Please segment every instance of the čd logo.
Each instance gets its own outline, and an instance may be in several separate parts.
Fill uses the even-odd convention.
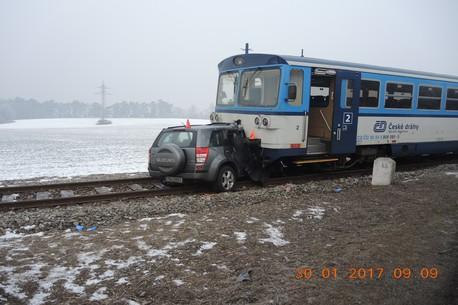
[[[373,130],[375,132],[383,132],[385,131],[387,126],[387,122],[385,121],[376,121],[374,125]]]

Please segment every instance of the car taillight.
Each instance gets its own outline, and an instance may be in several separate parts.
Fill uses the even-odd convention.
[[[203,170],[203,167],[208,158],[209,147],[196,147],[196,152],[195,156],[196,168],[197,171],[202,170]]]

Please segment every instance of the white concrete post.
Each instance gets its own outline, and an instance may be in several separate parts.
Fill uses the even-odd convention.
[[[390,185],[394,179],[394,175],[396,167],[396,163],[393,159],[389,158],[382,157],[378,158],[374,161],[372,177],[372,185]]]

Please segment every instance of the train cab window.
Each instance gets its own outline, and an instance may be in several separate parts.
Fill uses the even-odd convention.
[[[413,89],[413,85],[409,84],[393,83],[386,83],[385,102],[385,108],[403,109],[407,109],[411,108],[412,104]]]
[[[451,88],[447,90],[446,109],[447,110],[458,110],[458,88]]]
[[[291,100],[287,103],[292,106],[300,106],[302,103],[303,82],[304,77],[303,70],[296,69],[292,69],[290,73],[290,83],[296,85],[296,99],[292,100]]]
[[[236,72],[225,73],[220,75],[218,87],[217,98],[217,105],[233,105],[235,102],[236,94],[236,90],[238,86],[238,82],[239,74]]]
[[[425,86],[421,85],[419,88],[418,104],[417,108],[419,109],[432,110],[439,110],[440,108],[441,102],[442,88],[438,87],[429,86]]]
[[[278,102],[278,96],[280,81],[280,69],[259,69],[249,70],[242,73],[239,103],[243,106],[256,106],[267,107],[276,106]]]

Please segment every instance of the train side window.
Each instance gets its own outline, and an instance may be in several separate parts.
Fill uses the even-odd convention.
[[[406,109],[411,108],[412,104],[413,89],[413,85],[409,84],[393,83],[386,83],[385,102],[385,108]]]
[[[456,88],[451,88],[447,90],[446,109],[447,110],[458,110],[458,89]]]
[[[420,109],[433,110],[439,110],[440,108],[441,102],[442,88],[438,87],[428,86],[421,85],[419,88],[418,107],[416,108]]]
[[[296,69],[292,69],[290,73],[290,83],[295,84],[297,89],[296,99],[288,103],[289,105],[294,106],[300,106],[302,103],[303,82],[304,77],[303,72],[302,70]]]
[[[378,107],[379,95],[380,82],[379,81],[367,80],[362,80],[361,82],[360,99],[360,107],[374,107],[374,108]]]
[[[379,92],[380,82],[371,80],[361,80],[360,98],[359,107],[378,107]],[[346,105],[349,109],[352,104],[353,92],[351,79],[350,81],[349,79],[347,87],[347,93]]]

